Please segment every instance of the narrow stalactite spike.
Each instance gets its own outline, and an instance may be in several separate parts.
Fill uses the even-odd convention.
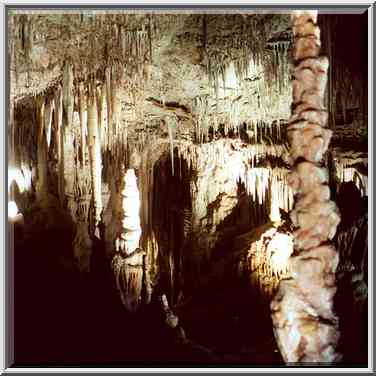
[[[84,84],[83,82],[80,82],[78,88],[78,105],[80,125],[80,152],[81,150],[80,157],[81,164],[83,167],[85,163],[86,141],[86,134],[85,129],[86,127],[84,114],[85,112],[86,98]]]
[[[44,113],[44,130],[46,134],[47,150],[50,146],[51,142],[51,134],[52,128],[51,130],[52,122],[52,109],[53,111],[52,104],[52,99],[50,98],[46,98],[45,108]]]
[[[102,208],[102,195],[101,182],[102,168],[101,153],[100,140],[98,136],[98,128],[96,92],[95,83],[93,79],[89,84],[88,91],[89,95],[88,96],[88,142],[90,166],[91,183],[94,206],[94,212],[95,226],[94,231],[96,236],[99,237],[99,230],[98,225],[101,220]]]
[[[107,140],[108,149],[111,150],[113,134],[112,129],[112,107],[113,109],[112,101],[111,80],[111,68],[110,66],[106,66],[105,71],[105,77],[106,97],[107,119],[107,128],[108,142]]]

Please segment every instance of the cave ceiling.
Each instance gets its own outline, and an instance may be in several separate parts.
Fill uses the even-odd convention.
[[[129,136],[140,131],[162,129],[166,116],[175,118],[182,128],[190,132],[200,117],[210,124],[227,123],[238,125],[242,122],[255,121],[269,121],[288,118],[290,109],[288,77],[287,51],[290,41],[291,27],[288,14],[197,14],[188,12],[184,14],[155,14],[100,11],[70,12],[14,11],[9,18],[10,35],[9,46],[12,75],[11,95],[17,101],[40,95],[48,95],[61,82],[64,64],[67,60],[73,65],[75,92],[80,81],[85,82],[94,75],[98,86],[104,82],[105,67],[115,67],[120,84],[121,111],[122,121],[131,124]]]

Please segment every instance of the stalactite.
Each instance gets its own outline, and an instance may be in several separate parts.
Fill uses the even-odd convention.
[[[172,175],[174,175],[174,140],[176,133],[176,123],[175,119],[166,118],[166,120],[165,120],[167,124],[169,141],[170,145],[170,153],[171,165]]]
[[[105,91],[103,86],[98,86],[96,90],[97,107],[98,113],[98,136],[101,141],[101,145],[103,145],[103,141],[106,141],[106,133],[104,127],[104,123],[103,119],[104,111]]]
[[[80,157],[81,165],[84,166],[86,158],[85,159],[86,149],[86,127],[85,108],[86,102],[85,97],[86,99],[84,83],[81,81],[78,86],[78,105],[80,124]]]
[[[46,195],[48,191],[48,183],[47,179],[48,175],[47,164],[47,144],[45,128],[45,99],[42,95],[36,98],[37,114],[37,126],[38,132],[37,165],[37,174],[38,178],[36,188],[36,193],[38,202],[42,205],[46,203]]]
[[[271,221],[275,222],[279,222],[281,218],[280,217],[280,203],[282,203],[284,208],[286,207],[286,201],[285,201],[283,196],[281,193],[286,193],[283,191],[281,192],[280,186],[279,185],[277,180],[274,176],[272,177],[271,188],[270,211],[270,215],[269,216]],[[283,187],[282,186],[282,190],[285,188]]]
[[[101,178],[102,172],[101,149],[101,145],[98,133],[97,111],[96,92],[94,78],[89,84],[88,93],[89,91],[87,111],[88,115],[88,144],[90,164],[90,170],[94,205],[95,227],[95,235],[99,238],[99,230],[98,225],[101,220],[102,206],[102,191]]]
[[[16,46],[19,45],[19,25],[15,21],[15,17],[8,17],[8,30],[9,34],[8,43],[8,57],[9,61],[10,73],[11,83],[14,79],[17,87],[18,83],[18,68],[17,55]]]
[[[149,49],[149,62],[151,65],[153,60],[152,53],[152,29],[153,17],[150,13],[148,16],[148,31]]]
[[[26,84],[28,87],[30,84],[30,57],[33,47],[33,40],[34,36],[33,27],[32,21],[30,16],[25,14],[20,20],[21,22],[21,48],[24,54],[27,69],[26,74],[27,79]]]
[[[264,298],[270,300],[278,287],[278,283],[284,278],[288,278],[290,275],[288,260],[293,251],[293,243],[292,234],[280,230],[276,227],[270,227],[260,235],[258,238],[251,242],[251,245],[247,253],[245,262],[241,264],[240,272],[249,275],[251,282]]]
[[[58,190],[59,194],[60,202],[63,206],[65,193],[64,184],[64,138],[63,115],[63,98],[62,89],[59,84],[54,94],[54,109],[55,113],[54,115],[56,142],[57,151],[58,169]]]
[[[73,119],[74,100],[74,96],[73,89],[74,91],[73,82],[73,66],[67,59],[64,64],[63,73],[63,110],[64,110],[63,114],[65,114],[64,120],[65,124],[65,128],[70,129]]]
[[[51,136],[52,116],[52,109],[53,111],[52,104],[52,99],[50,98],[46,98],[45,108],[44,113],[44,127],[46,135],[47,149],[49,149],[51,142]]]
[[[204,37],[207,74],[209,79],[209,84],[213,89],[216,107],[211,117],[219,117],[224,125],[224,133],[227,134],[232,128],[237,134],[240,123],[251,120],[262,121],[269,124],[275,119],[281,118],[288,119],[290,103],[285,99],[290,97],[288,53],[289,41],[268,42],[268,21],[261,15],[254,15],[237,19],[237,24],[242,26],[235,38],[227,38],[221,34],[218,22],[222,16],[215,15],[207,17],[204,21]],[[241,112],[237,109],[240,103],[234,102],[239,95],[240,86],[246,86],[249,90],[249,95],[244,94],[242,89],[241,102],[245,100],[248,105],[243,107]],[[236,78],[236,89],[232,92],[227,92],[227,76]],[[234,26],[229,20],[222,20],[231,24],[226,27]],[[220,112],[217,108],[228,109]],[[219,42],[222,48],[217,48]]]
[[[120,113],[120,109],[119,86],[117,70],[117,69],[115,65],[113,65],[112,68],[110,87],[111,87],[111,103],[112,107],[111,109],[112,123],[111,128],[112,126],[112,138],[114,138],[114,140],[118,140]]]
[[[10,165],[15,165],[16,157],[16,152],[15,148],[16,142],[15,136],[16,128],[14,112],[15,108],[15,103],[14,98],[10,98],[9,115],[8,130],[7,135],[8,133],[8,145],[10,152]]]
[[[317,24],[317,11],[295,11],[292,16],[294,39],[293,57],[295,65],[293,76],[293,111],[288,129],[291,146],[291,162],[295,162],[294,169],[289,178],[290,186],[300,195],[291,216],[292,222],[298,228],[294,234],[294,256],[290,258],[290,264],[292,279],[282,281],[271,305],[272,316],[276,339],[285,362],[337,362],[341,357],[335,352],[338,339],[338,320],[333,311],[333,298],[336,290],[335,283],[335,272],[338,262],[338,255],[334,247],[325,243],[334,237],[339,220],[336,206],[330,199],[327,170],[318,165],[327,149],[331,133],[325,127],[327,120],[327,115],[323,102],[326,84],[326,74],[328,67],[327,58],[319,57],[320,49],[320,30]]]
[[[105,78],[106,96],[107,118],[107,126],[108,140],[107,145],[108,143],[108,149],[111,150],[112,144],[112,128],[113,124],[112,117],[112,107],[113,109],[112,101],[111,80],[111,68],[112,67],[108,66],[105,69]]]
[[[353,181],[363,196],[368,196],[368,176],[365,174],[360,172],[356,167],[357,164],[363,165],[365,172],[368,161],[363,158],[362,159],[362,155],[358,155],[352,152],[350,156],[345,154],[338,156],[336,161],[334,162],[335,170],[335,175],[338,183],[348,182]]]
[[[208,222],[213,230],[224,218],[228,214],[226,210],[216,210],[214,204],[212,213],[207,211],[207,207],[214,203],[221,192],[231,192],[232,189],[236,189],[238,183],[243,183],[248,194],[254,203],[253,207],[255,211],[252,217],[255,225],[263,223],[267,217],[266,208],[270,207],[272,198],[275,213],[280,208],[287,212],[292,209],[292,202],[288,198],[292,193],[290,188],[286,189],[288,169],[284,168],[261,167],[255,159],[255,155],[262,155],[262,149],[255,145],[250,145],[246,148],[242,147],[240,140],[229,140],[222,139],[217,141],[200,145],[185,145],[177,142],[176,148],[180,149],[180,157],[186,160],[188,168],[201,172],[198,179],[191,184],[191,190],[194,222],[193,227],[197,231]],[[221,177],[226,177],[226,183],[217,180],[217,174],[213,178],[217,183],[210,185],[209,193],[207,197],[207,179],[219,169]],[[282,148],[277,150],[272,149],[263,155],[266,157],[279,155],[286,150]],[[226,203],[226,207],[231,208],[231,199]],[[274,190],[272,197],[270,199],[270,190]],[[279,183],[273,184],[273,178]]]

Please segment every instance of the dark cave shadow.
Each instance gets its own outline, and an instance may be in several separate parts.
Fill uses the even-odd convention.
[[[227,255],[229,249],[233,248],[233,242],[236,237],[251,231],[256,228],[266,224],[269,220],[267,207],[268,209],[270,198],[270,191],[267,187],[264,204],[259,204],[247,191],[244,183],[239,180],[237,183],[237,196],[238,202],[231,212],[217,227],[217,231],[221,233],[221,234],[211,253],[210,262],[214,262]]]
[[[223,356],[239,356],[246,353],[250,356],[260,355],[264,352],[268,353],[277,364],[282,361],[274,337],[269,305],[269,300],[264,297],[261,292],[252,288],[246,275],[238,276],[236,264],[240,258],[239,249],[234,249],[234,239],[238,236],[264,226],[269,222],[267,210],[270,194],[268,189],[266,193],[264,205],[261,205],[248,194],[243,183],[239,181],[237,192],[238,203],[216,229],[223,233],[212,250],[211,255],[206,267],[202,269],[202,274],[206,276],[191,293],[192,297],[188,306],[178,307],[182,315],[182,321],[187,329],[197,341],[209,347],[215,348]],[[219,267],[219,275],[214,277],[216,267]],[[198,325],[197,320],[205,322],[204,326]],[[253,325],[258,322],[257,328]]]
[[[261,297],[249,287],[246,280],[232,275],[226,287],[223,282],[205,286],[198,283],[198,287],[188,291],[182,303],[177,298],[178,287],[185,288],[178,285],[176,276],[176,292],[173,298],[168,299],[171,306],[176,308],[180,321],[188,336],[196,342],[213,349],[220,359],[236,359],[249,356],[253,358],[260,356],[262,352],[266,351],[276,363],[282,361],[277,350],[272,331],[271,319],[267,302],[261,302]],[[154,197],[158,197],[159,201],[154,198],[153,214],[153,225],[159,245],[165,245],[159,256],[159,264],[162,269],[158,285],[154,292],[154,300],[163,293],[171,297],[171,270],[167,259],[173,251],[174,263],[182,255],[192,254],[194,245],[189,237],[184,242],[182,231],[184,227],[182,209],[192,210],[185,203],[190,202],[190,193],[188,188],[184,194],[182,184],[188,187],[191,177],[184,161],[183,171],[179,171],[179,161],[175,157],[175,176],[171,175],[171,161],[167,153],[154,168]],[[268,219],[267,210],[270,195],[267,190],[264,205],[259,205],[246,191],[244,184],[239,181],[237,185],[237,205],[218,227],[218,231],[226,232],[225,229],[231,225],[231,229],[223,237],[224,243],[217,245],[207,265],[201,268],[197,278],[210,272],[210,265],[214,264],[231,249],[233,238],[265,223]],[[195,266],[188,268],[189,258],[184,257],[184,273],[194,273]],[[258,330],[253,327],[254,319],[259,322],[262,329]],[[176,236],[172,240],[171,233]],[[243,299],[246,295],[251,299]],[[182,172],[183,179],[179,178]],[[196,317],[198,311],[200,315]]]
[[[356,309],[356,289],[361,287],[362,280],[354,281],[353,278],[362,273],[365,282],[368,284],[367,268],[363,269],[362,261],[364,257],[368,257],[368,250],[366,241],[368,229],[367,225],[368,197],[366,196],[362,197],[360,191],[353,181],[341,183],[336,196],[336,200],[341,216],[341,221],[337,229],[336,237],[332,240],[337,247],[338,238],[339,234],[347,232],[354,226],[361,225],[360,220],[364,220],[363,226],[357,228],[357,232],[351,249],[344,249],[338,248],[340,259],[336,274],[337,286],[337,290],[334,300],[334,309],[339,318],[339,329],[341,334],[339,342],[339,350],[343,355],[343,364],[358,365],[367,364],[368,358],[368,310],[363,308],[363,312]],[[348,270],[341,267],[345,261],[351,262],[355,270]],[[367,307],[368,298],[365,305]]]
[[[192,225],[191,221],[192,203],[189,183],[193,173],[184,159],[177,156],[177,150],[175,147],[174,154],[174,173],[172,175],[171,158],[169,153],[164,153],[154,167],[154,186],[153,195],[152,218],[153,230],[159,247],[158,262],[160,269],[160,274],[158,282],[155,288],[154,295],[160,296],[165,293],[171,306],[176,303],[183,286],[182,279],[182,274],[183,252],[188,241]]]

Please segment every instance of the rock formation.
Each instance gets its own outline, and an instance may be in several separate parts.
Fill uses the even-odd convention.
[[[330,191],[328,185],[328,174],[326,168],[322,167],[323,155],[327,150],[332,132],[326,128],[327,122],[327,114],[324,104],[328,59],[320,56],[320,29],[317,25],[317,12],[305,11],[297,11],[292,14],[294,39],[293,56],[294,60],[293,81],[293,109],[288,128],[288,134],[291,146],[290,154],[294,169],[290,176],[290,184],[297,195],[297,201],[290,217],[297,229],[294,233],[294,255],[290,258],[291,279],[281,281],[278,292],[271,304],[273,323],[277,340],[284,360],[289,363],[298,362],[321,363],[335,362],[341,359],[335,348],[339,338],[338,319],[333,309],[333,299],[336,292],[335,273],[338,263],[338,254],[333,246],[326,242],[333,239],[340,220],[338,210],[334,202],[330,201]]]

